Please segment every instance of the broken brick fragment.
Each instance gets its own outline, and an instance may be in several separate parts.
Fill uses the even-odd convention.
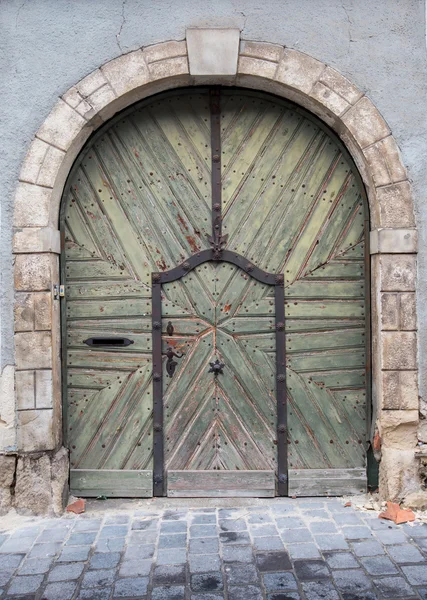
[[[415,517],[413,511],[409,510],[401,509],[399,503],[387,502],[387,508],[385,512],[379,514],[379,518],[390,520],[398,524],[414,521]]]
[[[67,506],[66,510],[67,512],[71,512],[76,514],[80,514],[84,512],[85,512],[85,507],[86,501],[83,499],[79,499]]]

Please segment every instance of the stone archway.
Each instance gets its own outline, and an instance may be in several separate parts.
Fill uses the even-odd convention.
[[[418,412],[415,294],[417,241],[410,185],[395,142],[388,126],[369,98],[333,68],[301,52],[272,44],[239,40],[238,30],[196,29],[187,31],[187,40],[167,42],[140,49],[110,61],[84,78],[61,97],[36,134],[23,165],[16,193],[14,222],[15,290],[16,403],[18,425],[17,448],[19,457],[16,489],[29,484],[34,459],[47,461],[45,478],[52,479],[51,492],[46,494],[45,511],[53,497],[58,511],[61,501],[60,487],[66,483],[68,470],[54,476],[52,462],[62,458],[56,451],[61,448],[61,381],[59,302],[55,290],[59,283],[58,256],[60,251],[59,210],[64,183],[74,160],[91,133],[118,111],[142,98],[167,89],[203,83],[238,86],[268,91],[302,105],[324,120],[343,140],[358,167],[367,191],[371,217],[373,408],[372,436],[375,450],[381,452],[380,489],[385,498],[398,498],[419,488],[414,452],[417,440]],[[17,493],[16,507],[31,507],[30,496]]]

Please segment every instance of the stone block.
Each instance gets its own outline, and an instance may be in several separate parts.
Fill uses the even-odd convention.
[[[237,72],[240,32],[238,29],[227,29],[189,28],[186,32],[188,54],[190,74],[198,76],[235,75]]]
[[[27,227],[29,228],[18,229],[15,231],[13,239],[13,251],[15,254],[26,253],[52,253],[60,254],[60,234],[59,230],[50,227],[34,228]]]
[[[332,90],[336,94],[340,96],[350,104],[354,104],[363,96],[363,92],[354,85],[346,78],[333,68],[327,66],[320,76],[319,81]]]
[[[36,184],[46,187],[53,188],[59,169],[66,153],[52,146],[49,146],[40,169]]]
[[[54,514],[57,516],[61,515],[67,503],[69,491],[69,487],[68,483],[69,479],[69,454],[67,448],[60,448],[58,452],[52,456],[51,461],[52,466],[51,485],[52,494],[51,499],[51,508]]]
[[[310,96],[319,102],[325,107],[333,113],[339,117],[350,105],[347,101],[328,87],[321,82],[317,81],[315,84],[310,93]]]
[[[52,328],[52,292],[46,292],[44,293],[40,293],[34,294],[34,327],[36,331],[46,331]]]
[[[381,432],[382,450],[385,448],[392,448],[404,450],[415,449],[417,442],[417,432],[419,417],[418,410],[391,410],[383,409],[380,414],[380,421],[379,425]]]
[[[176,77],[190,73],[186,56],[179,57],[167,59],[149,64],[149,71],[151,78],[153,81],[164,78]]]
[[[97,69],[91,73],[79,82],[75,87],[79,93],[81,97],[86,98],[90,96],[94,92],[103,86],[108,82],[100,69]]]
[[[74,109],[60,98],[44,122],[37,133],[37,137],[62,150],[67,151],[77,135],[80,131],[85,126],[86,122]]]
[[[383,393],[383,404],[381,408],[393,410],[418,410],[419,399],[418,396],[418,375],[416,371],[384,371],[381,375],[382,379]]]
[[[134,89],[143,85],[148,82],[150,78],[148,70],[142,50],[137,50],[123,55],[105,64],[101,69],[102,72],[118,96],[122,95]]]
[[[94,114],[100,111],[109,104],[117,97],[110,85],[106,84],[97,90],[92,93],[86,100],[90,107],[94,112]],[[89,114],[88,116],[85,112],[86,118],[89,118]]]
[[[51,193],[50,189],[23,182],[19,182],[17,188],[15,197],[14,220],[14,227],[46,227],[50,225],[49,216]]]
[[[15,296],[14,313],[14,328],[15,332],[32,331],[34,328],[34,294],[30,293],[21,293],[17,292]]]
[[[241,41],[240,48],[240,55],[256,58],[272,62],[279,62],[283,54],[284,49],[283,46],[263,42],[245,41]]]
[[[36,138],[32,142],[25,158],[19,177],[20,181],[36,184],[41,167],[47,151],[50,146],[45,142]]]
[[[8,452],[16,450],[16,429],[15,425],[16,421],[15,382],[15,368],[11,365],[6,365],[0,374],[0,451],[4,452]]]
[[[385,254],[380,257],[381,264],[380,275],[381,279],[380,286],[381,291],[415,291],[416,275],[416,255],[387,255]]]
[[[298,51],[285,48],[282,59],[279,63],[276,79],[292,88],[295,88],[307,94],[311,91],[315,83],[319,79],[325,68],[324,63]]]
[[[16,463],[16,457],[11,455],[10,456],[0,455],[0,514],[6,513],[11,507],[12,500],[11,489],[14,479]]]
[[[400,328],[403,330],[410,330],[417,331],[416,299],[414,293],[404,293],[400,295]]]
[[[19,291],[46,291],[51,289],[52,283],[52,255],[48,253],[44,254],[20,254],[16,256],[14,273],[15,279],[15,289]]]
[[[383,343],[381,348],[382,360],[382,367],[386,370],[417,370],[417,356],[416,333],[412,332],[395,332],[387,331],[381,333]]]
[[[252,75],[257,77],[261,77],[269,79],[273,78],[277,69],[277,65],[276,63],[256,58],[241,56],[238,63],[238,73],[243,74]]]
[[[415,225],[411,187],[408,181],[404,181],[399,183],[388,186],[377,188],[376,192],[380,213],[380,223],[381,227],[390,228],[407,228],[414,227]]]
[[[51,408],[53,407],[53,391],[52,370],[36,370],[35,373],[35,406],[40,409]]]
[[[55,445],[53,430],[53,411],[48,409],[41,409],[39,410],[27,410],[18,412],[18,450],[25,452],[39,452],[54,449]]]
[[[364,96],[342,116],[342,120],[344,124],[362,148],[364,148],[390,135],[390,129],[370,99]]]
[[[381,293],[381,326],[382,330],[399,330],[399,320],[400,304],[399,295],[396,293]]]
[[[83,98],[79,92],[76,87],[71,87],[62,97],[63,100],[73,108],[76,109],[82,101]]]
[[[15,334],[15,343],[16,365],[19,370],[38,369],[47,369],[51,368],[52,358],[51,332],[24,332]]]
[[[184,41],[171,41],[146,47],[143,52],[146,60],[148,64],[159,61],[176,57],[187,56],[187,47],[185,39]]]
[[[417,231],[414,229],[396,229],[378,228],[380,229],[375,229],[370,232],[370,254],[386,253],[396,254],[407,253],[417,253],[418,239]]]
[[[376,187],[384,186],[405,180],[407,177],[406,171],[401,158],[399,150],[393,137],[391,135],[364,149],[363,153],[369,166]]]
[[[31,370],[29,371],[17,371],[15,375],[15,382],[17,405],[18,410],[26,410],[35,408],[35,372]]]
[[[382,455],[379,467],[379,490],[381,498],[388,501],[400,501],[411,493],[419,490],[418,466],[414,457],[414,449],[405,450],[394,448],[386,447],[382,449]]]

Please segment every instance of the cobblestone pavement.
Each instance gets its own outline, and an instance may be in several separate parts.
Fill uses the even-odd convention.
[[[171,502],[157,508],[128,504],[126,510],[108,510],[110,500],[97,507],[80,516],[68,515],[57,519],[25,518],[20,526],[12,530],[0,531],[0,599],[29,600],[102,600],[136,598],[151,600],[292,600],[301,599],[354,600],[427,598],[427,525],[396,525],[378,519],[377,513],[362,512],[346,507],[338,499],[294,500],[275,499],[270,501],[252,501],[252,505],[223,508],[207,507],[211,501],[192,508]]]

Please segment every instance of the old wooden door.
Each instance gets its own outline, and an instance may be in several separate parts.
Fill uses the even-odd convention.
[[[366,242],[367,213],[363,189],[354,165],[336,137],[315,118],[292,104],[261,93],[234,89],[181,90],[148,99],[114,118],[91,139],[76,162],[65,189],[62,212],[63,245],[62,274],[65,291],[63,302],[64,386],[64,430],[71,457],[71,490],[81,495],[151,496],[155,495],[260,495],[289,494],[318,495],[348,493],[365,489],[369,348]]]

